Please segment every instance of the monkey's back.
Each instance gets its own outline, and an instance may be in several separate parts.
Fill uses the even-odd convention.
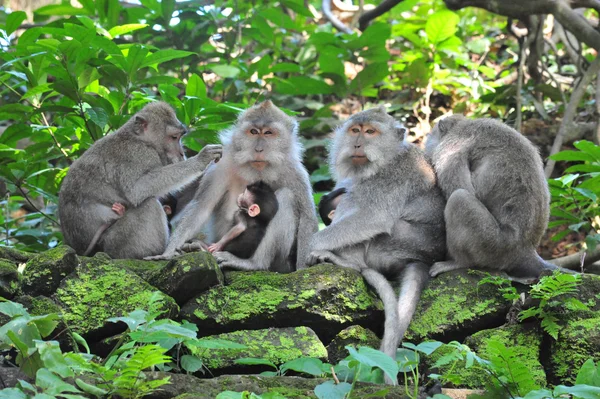
[[[471,174],[471,180],[476,196],[486,207],[501,225],[514,231],[516,240],[523,240],[533,245],[537,245],[546,228],[548,220],[550,195],[544,174],[542,161],[538,151],[523,135],[503,123],[490,119],[469,120],[465,119],[455,125],[443,138],[436,152],[436,156],[466,156]],[[440,170],[436,167],[443,191],[444,173],[453,173],[452,170]],[[445,192],[446,196],[452,193]],[[456,152],[457,147],[461,150]]]

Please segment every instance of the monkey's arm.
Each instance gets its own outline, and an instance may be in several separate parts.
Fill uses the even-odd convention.
[[[450,194],[458,189],[464,189],[473,194],[475,194],[475,190],[472,182],[468,154],[464,150],[440,159],[436,163],[436,170],[438,178],[438,186],[449,196]]]
[[[297,222],[294,210],[295,200],[293,192],[287,188],[282,188],[276,192],[279,205],[279,210],[267,228],[266,233],[252,257],[249,259],[241,259],[228,252],[216,252],[213,254],[217,260],[220,267],[225,267],[240,270],[266,270],[270,269],[279,271],[290,272],[282,265],[275,265],[273,261],[285,262],[284,258],[289,254],[293,246],[294,241],[295,231],[291,226],[295,226]]]
[[[307,267],[306,263],[310,252],[310,239],[318,230],[318,220],[314,203],[310,189],[304,189],[303,194],[304,198],[300,198],[299,204],[300,212],[298,223],[296,238],[297,244],[297,254],[295,266],[296,270],[302,269]]]
[[[216,243],[210,246],[209,247],[209,251],[212,252],[214,251],[210,251],[211,247],[216,246],[216,251],[218,251],[224,247],[228,244],[234,239],[236,238],[246,230],[247,227],[242,221],[234,226]]]

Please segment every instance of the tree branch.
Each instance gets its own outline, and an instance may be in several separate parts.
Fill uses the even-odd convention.
[[[572,124],[577,111],[578,106],[592,81],[593,77],[597,74],[600,69],[600,55],[592,63],[582,77],[578,85],[574,90],[567,106],[558,132],[551,149],[550,155],[553,155],[560,151],[563,141],[568,129]],[[554,170],[555,162],[554,160],[548,159],[545,169],[545,175],[548,179]]]
[[[367,28],[370,22],[371,21],[376,18],[390,10],[395,6],[404,0],[383,0],[378,6],[371,10],[367,11],[359,17],[359,28],[362,32]]]
[[[322,10],[324,15],[329,22],[337,29],[342,32],[350,34],[354,32],[342,22],[332,13],[331,8],[331,0],[322,0]]]

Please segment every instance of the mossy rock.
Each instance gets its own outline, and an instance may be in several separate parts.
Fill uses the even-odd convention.
[[[569,324],[564,326],[560,331],[556,341],[552,340],[549,358],[549,381],[554,384],[558,384],[571,385],[575,383],[577,373],[581,366],[587,359],[592,358],[597,362],[600,361],[600,317],[573,321]]]
[[[379,349],[381,340],[372,331],[361,326],[354,325],[340,331],[327,347],[328,357],[329,363],[334,365],[349,355],[348,351],[345,347],[349,345],[356,347],[361,346],[368,346],[372,348]]]
[[[214,257],[209,252],[194,252],[172,259],[167,265],[156,272],[149,278],[148,282],[168,295],[175,299],[178,304],[182,305],[199,294],[218,284],[223,284],[224,278],[222,273]]]
[[[241,392],[250,392],[260,395],[277,393],[288,399],[316,399],[314,392],[316,386],[329,380],[321,378],[305,378],[289,376],[277,377],[271,377],[256,375],[228,375],[207,379],[201,379],[191,375],[179,374],[170,374],[170,385],[161,386],[159,390],[145,398],[166,399],[174,398],[181,399],[215,399],[219,393],[226,391]],[[374,397],[386,399],[407,399],[404,386],[386,386],[364,383],[357,383],[353,390],[352,398],[359,398]],[[156,378],[164,378],[166,373],[156,373]]]
[[[24,252],[11,247],[0,246],[0,259],[7,260],[16,263],[24,263],[26,262],[35,255],[30,253]]]
[[[235,360],[242,358],[258,358],[265,359],[278,366],[286,362],[303,357],[318,358],[326,362],[327,352],[324,345],[310,328],[304,327],[291,327],[287,328],[272,328],[260,330],[246,330],[206,337],[200,340],[221,339],[236,342],[247,347],[243,349],[210,349],[198,348],[194,353],[202,359],[205,366],[214,374],[228,374],[257,373],[263,371],[276,371],[268,366],[252,366],[236,365]]]
[[[107,322],[108,318],[123,316],[136,309],[146,309],[156,289],[150,285],[134,273],[113,263],[106,255],[86,259],[76,270],[76,271],[61,283],[53,298],[64,311],[64,320],[72,330],[83,335],[92,342],[120,333],[125,329],[124,324]],[[165,317],[175,317],[178,307],[172,298],[165,296],[162,308]]]
[[[479,281],[488,274],[479,271],[471,270],[460,270],[442,274],[431,280],[428,287],[424,290],[412,321],[404,339],[413,342],[419,342],[429,339],[449,341],[461,339],[480,330],[496,327],[504,324],[505,316],[511,305],[503,296],[496,286],[489,284],[478,285]]]
[[[0,297],[7,299],[11,299],[19,293],[20,289],[20,275],[18,272],[17,267],[13,262],[1,259],[0,260]]]
[[[149,281],[151,277],[157,273],[169,264],[169,260],[150,261],[137,259],[117,259],[112,261],[121,267],[125,267],[141,277],[143,280]],[[98,256],[98,253],[95,255]],[[109,255],[103,254],[107,256]]]
[[[35,296],[41,295],[48,296],[52,295],[56,290],[63,279],[73,272],[79,263],[79,260],[74,250],[67,246],[59,246],[59,247],[46,251],[31,258],[27,263],[23,273],[23,281],[22,288],[24,293],[28,295]]]
[[[267,272],[230,272],[226,274],[227,285],[216,287],[196,297],[182,307],[181,317],[199,325],[199,335],[203,336],[248,329],[261,329],[266,326],[275,327],[284,327],[307,326],[314,330],[323,342],[329,342],[339,331],[347,326],[355,324],[366,326],[380,325],[383,321],[383,312],[381,302],[374,293],[370,291],[360,274],[352,270],[330,265],[322,265],[286,274]]]

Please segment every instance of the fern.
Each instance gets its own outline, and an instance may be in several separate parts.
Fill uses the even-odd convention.
[[[132,355],[126,362],[119,375],[114,381],[115,393],[126,398],[131,398],[136,399],[148,395],[156,390],[161,386],[169,383],[169,378],[147,381],[146,376],[143,371],[170,362],[171,358],[165,354],[166,349],[154,344],[135,348]]]
[[[491,364],[491,368],[495,371],[496,376],[502,385],[507,389],[521,396],[532,390],[540,388],[534,381],[531,371],[527,368],[518,356],[513,348],[509,348],[499,341],[491,339],[488,343],[488,350],[489,360]]]

